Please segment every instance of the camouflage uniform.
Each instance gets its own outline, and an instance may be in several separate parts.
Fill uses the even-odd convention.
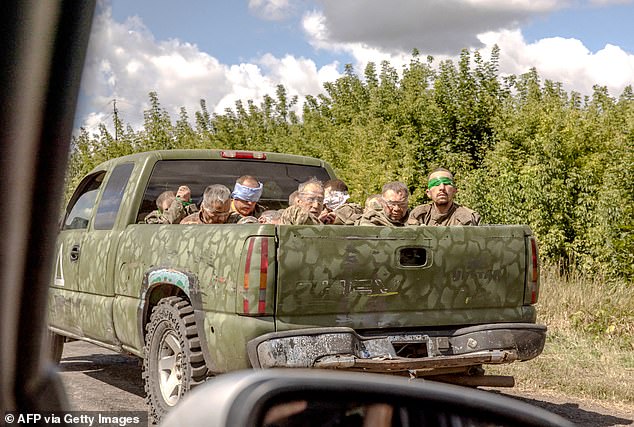
[[[315,216],[301,208],[299,205],[295,205],[284,209],[280,220],[280,224],[293,225],[321,225],[322,223]]]
[[[165,211],[156,210],[152,212],[145,217],[144,222],[148,224],[178,224],[187,216],[199,211],[194,203],[184,202],[177,198],[171,203],[169,208]]]
[[[377,198],[371,198],[366,201],[366,205],[364,211],[377,210],[382,210],[383,208],[381,201]]]
[[[434,203],[419,206],[413,209],[406,224],[408,225],[419,225],[442,226],[465,225],[479,225],[481,218],[478,213],[468,208],[459,205],[454,202],[446,214],[440,214],[435,207]]]
[[[333,225],[355,225],[358,220],[360,219],[363,214],[363,208],[359,205],[355,203],[345,203],[333,211],[336,216]]]
[[[192,214],[183,219],[179,224],[187,224],[185,225],[194,224],[207,224],[202,217],[202,210]],[[237,224],[242,217],[238,214],[232,211],[224,224]]]
[[[379,209],[367,209],[365,213],[361,217],[357,223],[357,225],[367,226],[368,225],[386,226],[393,227],[401,227],[405,225],[408,219],[409,209],[400,220],[395,222],[388,217],[385,212],[383,208]]]
[[[253,216],[243,216],[245,217],[241,217],[237,224],[246,224],[259,223],[258,218],[257,218]]]

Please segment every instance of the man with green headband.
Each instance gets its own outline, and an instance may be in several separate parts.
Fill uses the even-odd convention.
[[[407,225],[422,225],[441,226],[464,225],[479,225],[481,217],[478,213],[468,208],[459,205],[453,201],[455,195],[457,191],[452,173],[448,170],[443,168],[438,168],[431,173],[428,178],[428,186],[426,193],[432,201],[431,204],[421,205],[413,209],[408,220]]]

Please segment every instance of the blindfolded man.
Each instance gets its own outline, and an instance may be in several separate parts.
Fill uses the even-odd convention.
[[[237,213],[242,217],[252,216],[257,218],[265,209],[264,207],[258,204],[263,192],[263,184],[258,181],[255,177],[248,175],[243,175],[236,182],[231,196],[232,200],[231,205],[231,211]]]

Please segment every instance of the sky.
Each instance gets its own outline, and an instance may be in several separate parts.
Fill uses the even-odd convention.
[[[101,122],[110,128],[115,104],[124,122],[139,131],[143,122],[143,111],[148,108],[149,92],[157,92],[161,105],[175,121],[184,106],[191,120],[203,99],[209,111],[221,114],[238,100],[261,102],[266,94],[274,96],[277,85],[283,84],[290,96],[298,95],[300,103],[305,96],[323,93],[323,84],[340,78],[346,64],[351,64],[361,76],[367,63],[387,60],[398,70],[410,62],[412,49],[417,49],[423,57],[433,55],[436,64],[445,59],[456,59],[462,49],[478,50],[486,60],[495,44],[500,48],[500,74],[523,74],[534,66],[542,78],[561,82],[566,90],[590,95],[594,85],[606,86],[612,97],[618,97],[627,85],[634,85],[634,0],[223,0],[99,0],[87,55],[75,128],[83,127],[93,133]]]

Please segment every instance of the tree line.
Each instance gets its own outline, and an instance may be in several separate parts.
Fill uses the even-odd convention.
[[[457,201],[478,211],[486,224],[529,224],[539,240],[542,259],[560,265],[564,272],[571,268],[631,280],[634,276],[634,94],[631,85],[617,98],[611,96],[605,87],[595,86],[591,96],[565,91],[561,83],[542,79],[535,68],[522,75],[501,75],[498,68],[499,51],[495,48],[487,61],[477,52],[463,51],[458,60],[437,62],[414,51],[410,63],[399,72],[388,62],[369,63],[361,75],[348,64],[342,77],[325,84],[324,94],[308,95],[302,105],[281,85],[260,103],[239,101],[221,114],[210,113],[203,99],[193,117],[182,107],[175,123],[161,105],[157,92],[150,93],[143,128],[136,130],[114,115],[114,135],[101,123],[98,133],[89,134],[84,128],[73,140],[67,181],[69,192],[88,171],[104,160],[145,150],[187,148],[216,148],[267,151],[314,156],[328,161],[350,188],[353,199],[362,203],[368,195],[378,193],[385,182],[399,180],[409,185],[412,206],[425,201],[426,175],[437,166],[453,170],[459,189]]]

